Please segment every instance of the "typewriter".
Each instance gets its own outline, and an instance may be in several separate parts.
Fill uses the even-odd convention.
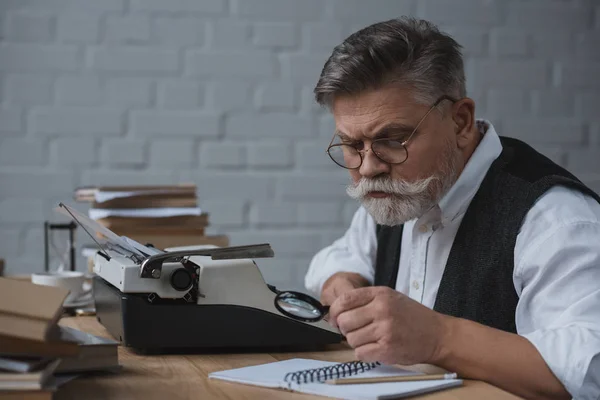
[[[117,234],[61,202],[56,210],[69,216],[83,228],[97,244],[99,249],[94,258],[93,294],[97,319],[122,345],[141,352],[163,352],[197,349],[254,349],[259,348],[308,349],[341,342],[344,337],[324,320],[304,321],[286,315],[274,301],[280,290],[266,283],[254,259],[275,256],[269,244],[228,247],[217,247],[212,245],[180,247],[161,250]]]

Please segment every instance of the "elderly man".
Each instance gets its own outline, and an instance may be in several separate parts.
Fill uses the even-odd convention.
[[[348,169],[352,181],[346,192],[361,204],[344,236],[314,255],[305,282],[307,289],[319,295],[323,303],[331,305],[329,319],[342,332],[360,360],[403,364],[430,363],[458,373],[461,377],[483,380],[526,398],[600,398],[600,198],[574,176],[521,141],[498,135],[490,121],[475,119],[475,102],[466,96],[463,63],[459,44],[428,22],[402,18],[372,25],[351,35],[335,49],[325,65],[315,90],[317,102],[331,109],[337,128],[327,152],[336,165]]]

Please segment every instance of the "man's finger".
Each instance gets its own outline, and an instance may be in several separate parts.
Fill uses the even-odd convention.
[[[331,305],[329,313],[330,321],[337,327],[337,318],[342,312],[363,306],[372,301],[377,292],[377,288],[373,287],[364,287],[362,288],[354,289],[343,294],[336,299]]]
[[[366,307],[365,306],[342,312],[337,318],[337,325],[342,333],[345,335],[363,327],[373,322],[374,318],[373,313]]]
[[[377,343],[378,339],[377,334],[377,328],[376,324],[369,324],[357,330],[355,330],[345,335],[347,341],[350,346],[355,349],[359,347],[364,346],[370,343]]]
[[[359,360],[365,362],[379,362],[382,358],[382,348],[380,344],[371,342],[364,345],[358,347],[354,349],[355,357]]]

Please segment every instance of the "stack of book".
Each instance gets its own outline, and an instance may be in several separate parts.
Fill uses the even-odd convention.
[[[48,286],[42,286],[18,279],[0,278],[0,400],[11,399],[50,399],[58,384],[70,377],[90,371],[115,370],[119,369],[118,356],[118,342],[93,335],[71,328],[59,325],[58,321],[63,312],[63,303],[69,293],[66,289]]]
[[[77,188],[74,196],[76,201],[92,203],[88,213],[90,218],[95,220],[118,235],[126,236],[143,244],[150,244],[158,248],[164,249],[170,247],[210,244],[221,246],[228,246],[228,237],[221,235],[211,236],[206,234],[205,230],[209,223],[209,214],[200,209],[197,202],[196,185],[192,184],[179,184],[181,185],[149,186],[110,186]]]

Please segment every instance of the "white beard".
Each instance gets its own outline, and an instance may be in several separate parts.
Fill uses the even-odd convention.
[[[453,185],[457,177],[458,159],[451,154],[446,154],[446,159],[440,169],[440,173],[429,177],[412,182],[393,180],[387,175],[380,178],[363,178],[356,184],[347,185],[347,194],[352,198],[360,201],[363,206],[375,220],[377,224],[391,226],[400,225],[410,220],[418,218],[434,207]],[[390,194],[388,198],[374,198],[366,195],[370,192],[384,192]]]

